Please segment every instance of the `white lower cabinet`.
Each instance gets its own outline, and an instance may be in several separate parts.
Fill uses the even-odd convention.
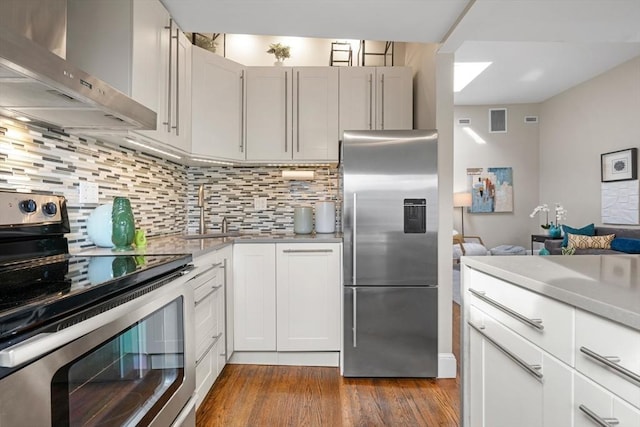
[[[341,316],[340,303],[340,253],[338,244],[328,245],[311,243],[307,244],[278,244],[276,249],[277,281],[277,351],[340,351],[340,320]]]
[[[560,361],[507,328],[487,314],[472,306],[470,310],[470,325],[469,343],[471,354],[468,374],[469,426],[499,427],[516,426],[522,427],[565,426],[571,425],[571,398],[572,370]]]
[[[533,426],[555,427],[640,426],[640,331],[631,328],[533,292],[464,265],[462,274],[464,291],[463,340],[463,425],[491,427],[510,426],[524,427]]]
[[[277,362],[287,360],[286,364],[295,364],[294,352],[302,359],[314,352],[333,352],[336,356],[340,348],[341,291],[341,243],[301,243],[279,244],[265,243],[261,244],[236,244],[234,250],[234,341],[234,347],[237,356],[234,360],[240,363],[251,360],[248,353],[240,354],[236,352],[262,352],[265,361]],[[321,359],[312,359],[317,363]]]
[[[640,426],[640,409],[631,405],[593,381],[579,373],[576,372],[574,378],[574,388],[575,392],[574,409],[574,427],[582,427],[605,426],[607,425],[625,427],[623,426]]]
[[[195,311],[196,385],[197,398],[196,406],[199,406],[206,396],[225,364],[227,351],[226,342],[226,293],[231,287],[227,274],[227,265],[231,260],[226,257],[232,252],[221,250],[198,257],[194,259],[195,271],[194,276],[188,283],[194,287]]]
[[[275,244],[236,244],[234,250],[234,351],[276,351],[276,295],[275,272]]]

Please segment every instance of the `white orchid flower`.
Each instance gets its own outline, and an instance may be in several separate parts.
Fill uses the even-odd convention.
[[[548,212],[549,210],[548,206],[547,204],[544,204],[537,206],[530,215],[531,219],[532,218],[539,212]]]

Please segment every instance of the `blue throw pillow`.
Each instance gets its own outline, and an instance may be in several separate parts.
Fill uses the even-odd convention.
[[[621,237],[619,238],[615,238],[611,243],[611,249],[622,252],[632,254],[640,254],[640,239],[626,238]]]
[[[562,244],[562,247],[567,247],[568,243],[568,234],[580,235],[591,236],[595,236],[595,226],[592,222],[591,224],[585,226],[581,228],[577,229],[563,224],[562,227],[564,232],[564,236]]]

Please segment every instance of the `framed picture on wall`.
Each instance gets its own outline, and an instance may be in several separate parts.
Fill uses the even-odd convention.
[[[601,182],[609,182],[616,181],[633,180],[637,179],[637,148],[627,149],[601,154]]]

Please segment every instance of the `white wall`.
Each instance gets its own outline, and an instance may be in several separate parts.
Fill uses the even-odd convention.
[[[540,107],[541,122],[540,131],[540,200],[549,203],[560,201],[568,211],[566,224],[579,227],[592,222],[601,224],[600,179],[600,154],[633,147],[640,147],[640,56],[613,69],[543,102]]]
[[[359,65],[357,57],[360,46],[360,40],[344,40],[278,36],[268,36],[233,34],[227,34],[225,40],[225,49],[222,45],[222,37],[219,38],[216,53],[223,55],[227,58],[247,66],[272,66],[275,61],[274,55],[266,53],[271,43],[279,43],[290,46],[290,58],[284,60],[284,66],[326,66],[330,64],[331,43],[335,41],[348,41],[352,46],[353,66]],[[366,41],[366,52],[384,52],[384,42],[372,41]],[[396,43],[394,65],[403,65],[404,57],[404,48],[403,43]],[[383,65],[383,57],[367,56],[365,65]],[[346,55],[340,53],[340,58],[336,55],[336,59],[345,59]],[[387,59],[389,66],[391,58]]]
[[[536,219],[530,219],[529,214],[539,203],[538,173],[539,167],[539,124],[524,123],[524,116],[539,116],[539,104],[514,104],[494,106],[455,106],[454,123],[461,118],[467,118],[471,120],[469,127],[485,140],[487,144],[478,144],[464,131],[462,126],[454,124],[454,192],[468,191],[467,168],[508,167],[513,167],[513,192],[514,202],[513,213],[464,213],[464,234],[480,236],[487,247],[491,248],[503,244],[512,244],[530,248],[530,234],[542,232]],[[507,133],[489,133],[489,108],[507,108]],[[453,208],[454,228],[461,232],[461,208]]]
[[[414,127],[418,129],[436,129],[436,63],[438,44],[407,43],[405,46],[405,64],[412,67],[414,71],[414,83],[413,87],[414,103]]]
[[[445,354],[452,352],[452,281],[451,236],[446,230],[452,230],[452,219],[449,213],[452,207],[453,157],[453,131],[452,127],[453,117],[453,54],[437,54],[438,44],[429,44],[407,43],[405,47],[406,56],[405,63],[414,69],[414,127],[418,129],[438,129],[438,174],[439,202],[438,277],[439,290],[438,295],[438,353]],[[440,375],[450,372],[455,373],[455,363],[451,372],[440,364]]]

